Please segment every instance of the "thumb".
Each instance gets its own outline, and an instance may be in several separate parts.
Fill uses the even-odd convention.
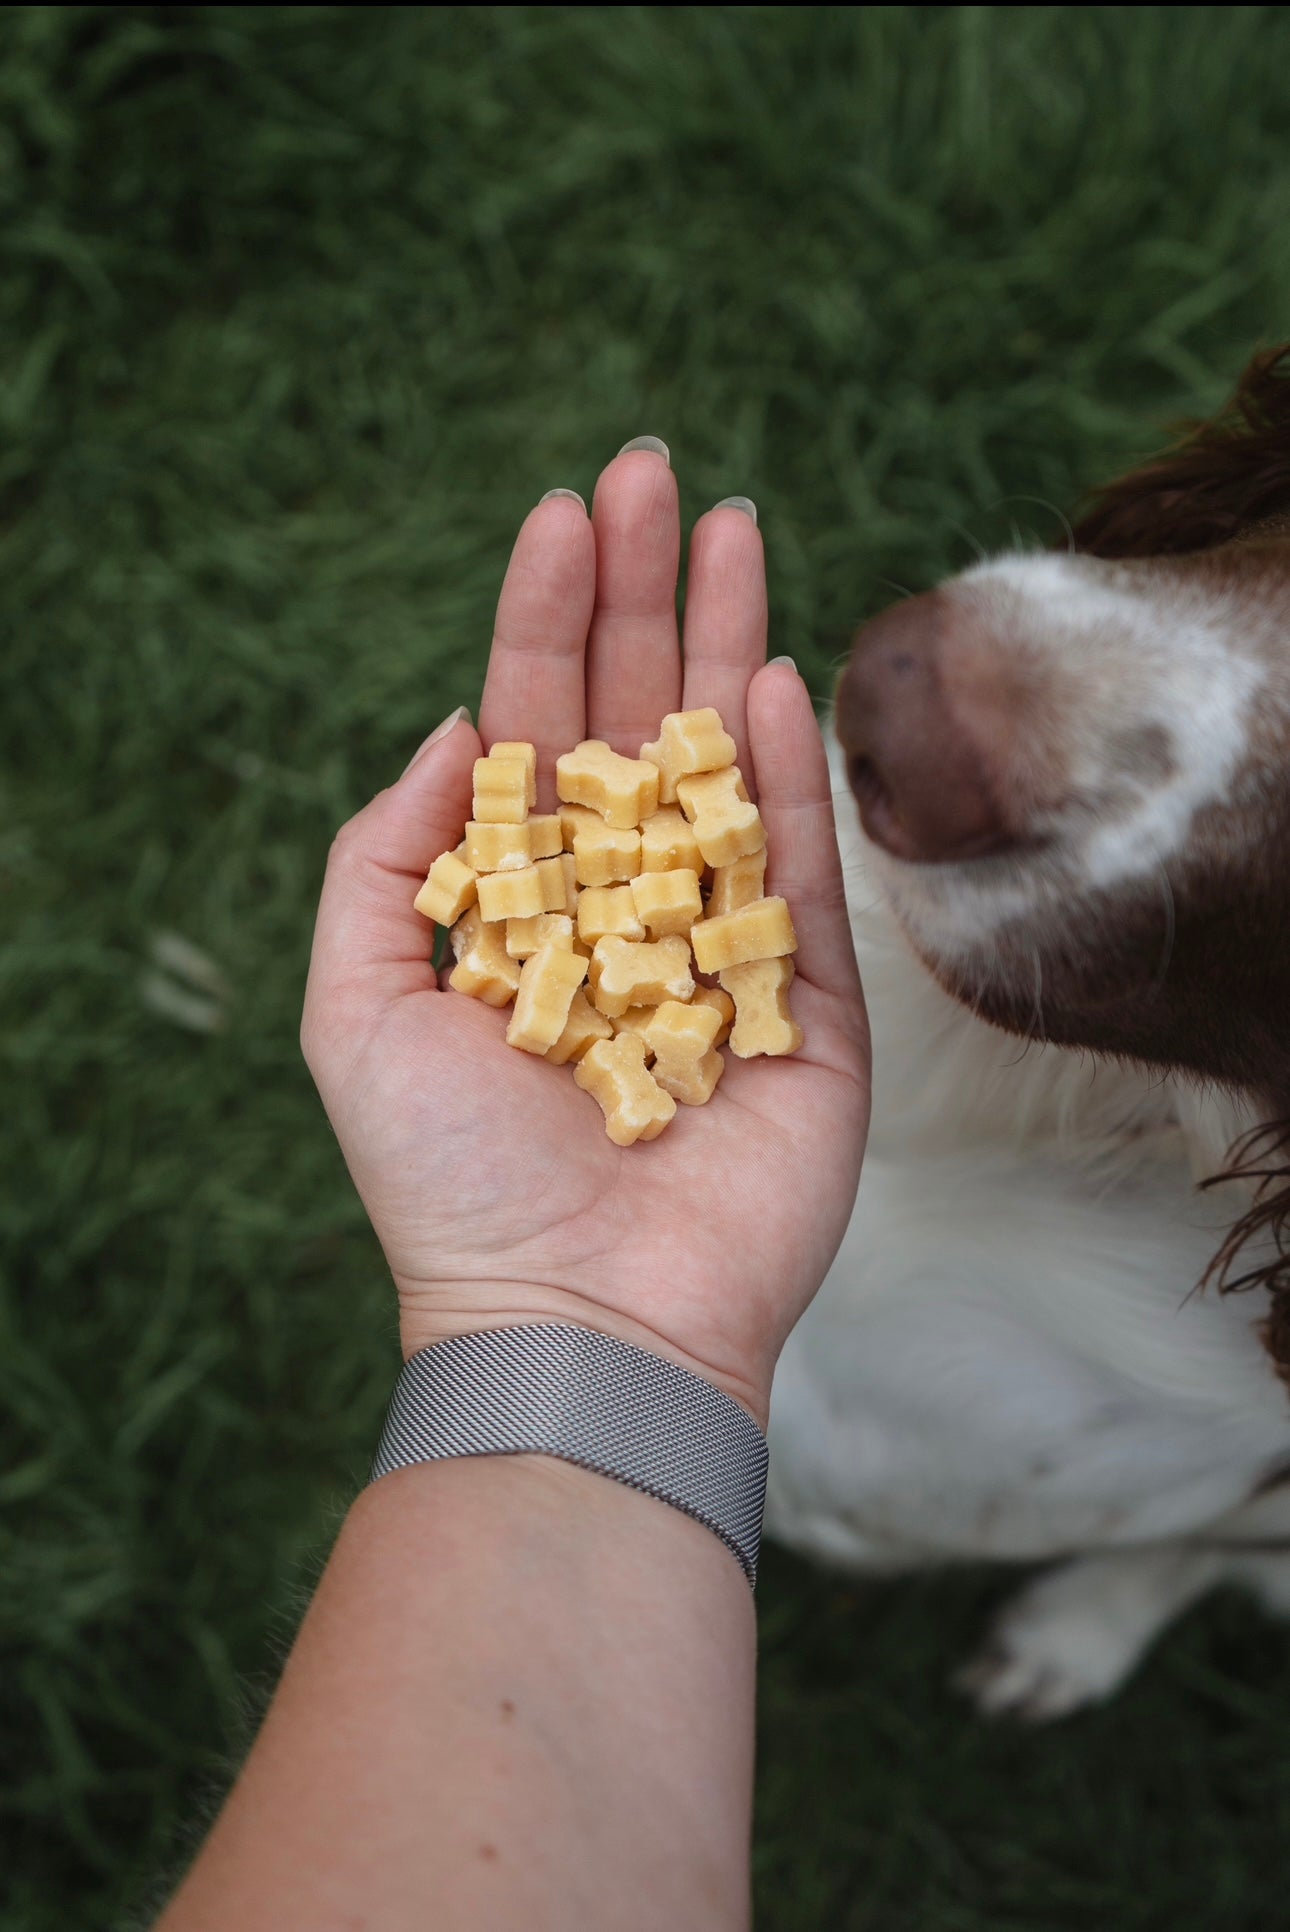
[[[483,748],[463,706],[433,732],[397,781],[340,828],[329,855],[317,919],[305,1004],[305,1032],[325,1020],[327,1032],[356,1027],[378,1008],[407,993],[435,987],[431,925],[412,905],[432,861],[458,843],[470,809],[473,764]]]

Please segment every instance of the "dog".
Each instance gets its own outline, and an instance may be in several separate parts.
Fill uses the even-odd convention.
[[[1290,964],[1290,346],[1254,358],[1228,410],[1098,496],[1063,553],[1002,555],[882,613],[860,631],[837,689],[831,754],[848,899],[874,1036],[874,1124],[854,1215],[831,1275],[785,1351],[774,1386],[767,1530],[778,1540],[829,1564],[881,1574],[961,1560],[1044,1561],[957,1678],[985,1713],[1052,1720],[1114,1693],[1167,1622],[1214,1584],[1240,1582],[1276,1614],[1290,1615]]]

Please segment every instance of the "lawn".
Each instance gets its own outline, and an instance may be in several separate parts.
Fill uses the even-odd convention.
[[[629,435],[668,440],[688,518],[732,491],[756,499],[769,553],[775,650],[792,652],[822,698],[857,619],[1004,542],[1050,542],[1082,489],[1159,443],[1162,424],[1217,405],[1248,350],[1290,333],[1290,10],[1280,8],[12,7],[0,10],[0,1005],[0,1923],[7,1932],[143,1927],[239,1758],[344,1505],[362,1477],[397,1361],[390,1290],[296,1047],[298,1011],[320,871],[331,834],[456,702],[476,700],[495,596],[516,522],[547,487],[581,488]],[[1290,1641],[1234,1597],[1193,1613],[1113,1707],[1040,1735],[979,1724],[944,1687],[1003,1580],[978,1574],[858,1586],[771,1552],[762,1589],[762,1739],[755,1870],[764,1932],[1245,1932],[1282,1923],[1290,1837]],[[219,970],[195,985],[176,935]]]

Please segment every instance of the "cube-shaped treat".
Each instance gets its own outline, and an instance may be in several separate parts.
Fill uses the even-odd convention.
[[[524,918],[511,918],[506,921],[506,951],[511,958],[522,961],[532,956],[542,944],[554,944],[573,951],[573,922],[570,916],[562,912],[543,913]]]
[[[476,907],[467,910],[453,927],[449,936],[456,963],[447,982],[453,989],[496,1007],[508,1004],[518,988],[521,968],[506,952],[504,926],[485,923]]]
[[[631,1006],[656,1005],[665,1000],[688,1001],[694,993],[694,982],[690,967],[690,949],[686,939],[675,934],[655,942],[631,942],[609,935],[596,943],[589,978],[593,986],[592,1003],[610,1018],[623,1014]]]
[[[652,814],[641,825],[641,871],[646,873],[685,869],[701,872],[704,864],[692,826],[677,807],[671,807]]]
[[[496,760],[504,760],[522,763],[525,769],[527,806],[530,811],[536,801],[536,752],[534,744],[524,741],[498,741],[490,748],[489,757]]]
[[[584,827],[575,834],[572,851],[578,884],[584,887],[602,887],[633,880],[641,869],[641,834],[637,829],[614,828],[601,819],[595,827]]]
[[[537,865],[529,865],[524,868],[479,876],[478,884],[478,903],[482,918],[488,922],[531,916],[552,909],[547,904],[541,874]],[[549,866],[553,861],[542,861]]]
[[[513,1013],[506,1035],[508,1044],[534,1054],[544,1055],[557,1044],[567,1025],[574,993],[580,988],[588,970],[588,961],[571,950],[547,943],[529,958],[522,967]]]
[[[688,869],[643,873],[631,881],[630,887],[636,911],[652,940],[675,933],[688,934],[692,925],[702,917],[703,910],[697,872]]]
[[[721,771],[678,780],[678,798],[687,818],[691,821],[705,864],[722,868],[765,844],[765,830],[756,807],[748,801],[737,766],[731,766]]]
[[[786,902],[779,896],[755,901],[732,912],[698,921],[690,931],[695,960],[701,972],[720,973],[729,967],[747,962],[781,956],[796,951],[796,936]],[[481,903],[486,881],[480,880]]]
[[[453,852],[447,852],[436,859],[431,866],[425,882],[414,900],[415,910],[441,925],[451,925],[477,901],[477,883],[475,870]]]
[[[532,840],[528,822],[502,823],[488,823],[472,820],[467,822],[465,829],[466,860],[476,873],[489,873],[506,870],[517,870],[532,863]]]
[[[580,1059],[595,1041],[612,1037],[612,1023],[591,1005],[583,989],[579,988],[573,995],[565,1028],[554,1046],[547,1051],[545,1058],[554,1064],[563,1065]]]
[[[603,936],[612,935],[630,940],[642,940],[646,937],[645,928],[636,911],[630,886],[625,885],[620,887],[588,888],[577,894],[576,909],[577,930],[579,938],[593,947]]]
[[[681,777],[719,770],[733,764],[737,749],[734,739],[726,732],[718,712],[709,707],[666,715],[663,719],[659,740],[641,747],[640,757],[660,768],[659,802],[670,805],[677,797],[676,784]]]
[[[692,1002],[696,1006],[709,1006],[719,1013],[720,1025],[713,1042],[714,1047],[720,1047],[728,1039],[735,1014],[734,1000],[720,986],[712,987],[701,984],[696,987]]]
[[[637,1035],[625,1033],[613,1039],[598,1041],[589,1047],[574,1068],[574,1080],[600,1104],[609,1138],[621,1147],[656,1137],[674,1116],[676,1102],[658,1086],[646,1068],[644,1043]]]
[[[558,814],[535,815],[530,813],[526,823],[529,832],[531,857],[536,861],[556,856],[563,850],[563,841],[561,824]]]
[[[601,814],[586,806],[560,802],[557,812],[564,849],[572,854],[575,839],[580,831],[602,826],[606,823]]]
[[[724,1071],[724,1061],[713,1045],[721,1026],[721,1014],[711,1006],[665,1001],[657,1007],[643,1037],[654,1057],[653,1076],[664,1090],[684,1105],[702,1105],[709,1099]]]
[[[762,847],[728,864],[715,869],[707,907],[707,916],[712,917],[736,910],[764,896],[764,885],[767,857],[766,847]]]
[[[474,785],[472,819],[478,823],[520,823],[526,818],[531,800],[528,768],[520,759],[490,756],[475,761],[473,781]]]
[[[657,810],[659,769],[647,761],[620,757],[604,741],[586,740],[556,761],[557,794],[562,801],[593,807],[612,826],[622,829],[636,829],[641,820]]]
[[[737,1057],[780,1056],[793,1053],[803,1042],[802,1030],[791,1014],[787,992],[795,972],[791,958],[782,958],[760,959],[725,969],[721,974],[721,985],[734,999],[737,1014],[730,1036],[730,1047]]]
[[[543,910],[550,912],[564,912],[572,916],[574,910],[566,864],[567,854],[558,855],[537,861],[534,868],[538,876],[543,899]]]

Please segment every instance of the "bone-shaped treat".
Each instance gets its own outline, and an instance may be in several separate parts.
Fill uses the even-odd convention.
[[[669,714],[663,718],[658,741],[641,746],[640,757],[658,766],[660,773],[659,802],[666,805],[676,801],[678,781],[683,777],[716,771],[734,764],[737,749],[734,739],[726,732],[718,712],[710,707]]]
[[[657,1083],[645,1067],[645,1046],[639,1035],[624,1032],[611,1040],[600,1040],[590,1046],[574,1068],[574,1079],[603,1109],[607,1134],[619,1147],[655,1138],[675,1115],[676,1103]]]
[[[724,1071],[724,1062],[714,1043],[723,1021],[720,1012],[712,1006],[666,1001],[659,1005],[644,1033],[645,1044],[654,1056],[653,1077],[671,1097],[685,1105],[701,1105],[707,1103]]]
[[[658,807],[659,768],[644,760],[633,760],[615,753],[604,741],[586,740],[556,761],[557,794],[561,800],[594,808],[613,828],[637,829],[642,819],[652,814]]]

